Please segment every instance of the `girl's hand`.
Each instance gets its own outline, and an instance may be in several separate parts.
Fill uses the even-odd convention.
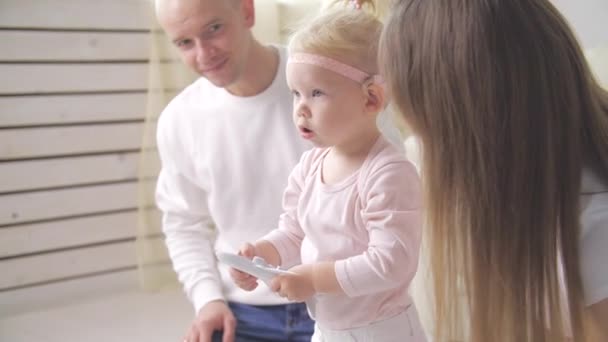
[[[286,274],[280,275],[274,278],[271,283],[271,289],[282,297],[286,298],[291,301],[299,302],[303,302],[311,298],[315,293],[313,281],[313,269],[312,265],[300,265],[290,269],[289,271],[296,274]]]
[[[237,286],[246,291],[253,291],[258,285],[258,279],[254,276],[231,267],[229,272],[231,277]],[[238,254],[245,257],[249,259],[253,259],[257,255],[255,246],[249,243],[247,243],[239,250]]]

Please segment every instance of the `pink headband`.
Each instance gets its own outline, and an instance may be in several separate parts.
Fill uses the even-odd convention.
[[[366,81],[371,79],[375,83],[383,85],[384,81],[380,75],[371,75],[361,70],[328,57],[314,54],[302,53],[295,53],[289,57],[288,62],[289,64],[293,63],[308,64],[318,66],[336,73],[362,84]]]

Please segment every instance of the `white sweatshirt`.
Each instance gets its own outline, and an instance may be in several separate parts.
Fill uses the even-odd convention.
[[[237,97],[201,78],[188,87],[173,100],[162,113],[158,123],[157,141],[162,163],[162,169],[158,178],[156,198],[158,207],[163,211],[163,229],[171,258],[180,281],[197,311],[209,301],[220,299],[259,305],[284,303],[283,299],[272,293],[262,283],[253,293],[240,290],[232,282],[223,265],[218,273],[214,249],[236,252],[245,242],[256,240],[275,227],[282,211],[281,199],[289,174],[301,155],[309,146],[299,135],[292,121],[292,98],[285,79],[285,51],[280,49],[280,66],[273,82],[265,91],[253,97]]]

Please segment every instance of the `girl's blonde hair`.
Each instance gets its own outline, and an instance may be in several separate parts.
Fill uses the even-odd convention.
[[[579,255],[581,170],[590,167],[604,177],[608,177],[608,95],[593,78],[579,46],[565,20],[548,0],[470,0],[450,1],[403,0],[394,2],[381,42],[380,61],[395,103],[422,143],[422,171],[428,216],[426,227],[434,289],[436,341],[464,340],[475,342],[499,341],[536,342],[564,340],[565,331],[572,330],[574,341],[585,341],[588,336],[583,325],[584,306]],[[559,299],[564,285],[566,301]],[[564,279],[560,282],[560,268]]]
[[[362,9],[355,9],[350,6],[348,1],[336,1],[322,13],[300,27],[291,35],[288,46],[289,53],[304,52],[318,54],[335,59],[354,66],[370,74],[378,73],[377,56],[379,41],[382,30],[382,23],[379,18],[376,4],[370,0],[361,0]]]

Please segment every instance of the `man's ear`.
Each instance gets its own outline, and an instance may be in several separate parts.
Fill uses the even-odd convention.
[[[243,15],[244,21],[247,28],[251,28],[254,26],[255,22],[255,11],[254,0],[242,0],[240,5],[241,7],[241,11]],[[222,0],[220,1],[224,1],[226,0]]]
[[[379,84],[375,82],[366,82],[363,86],[366,98],[365,107],[368,112],[376,113],[381,112],[385,108],[387,103],[386,94],[384,88]]]

